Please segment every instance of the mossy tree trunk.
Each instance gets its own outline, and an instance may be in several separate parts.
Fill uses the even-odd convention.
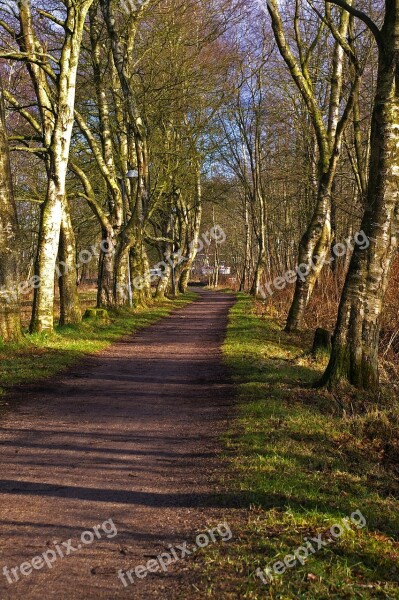
[[[171,281],[171,276],[172,272],[171,268],[168,263],[163,273],[162,277],[160,277],[157,286],[155,296],[158,299],[164,299],[169,288]]]
[[[114,288],[113,295],[114,299],[113,304],[118,307],[125,306],[129,306],[132,302],[132,291],[129,270],[129,254],[130,250],[128,246],[123,245],[122,239],[119,239],[116,249],[114,264],[113,282]]]
[[[321,383],[333,389],[346,382],[360,388],[376,390],[379,384],[378,348],[382,308],[393,258],[397,249],[399,229],[399,70],[399,1],[387,0],[384,24],[381,32],[364,13],[361,17],[370,26],[379,43],[379,64],[376,94],[372,119],[370,173],[365,211],[362,226],[371,244],[367,247],[356,246],[349,268],[339,309],[338,319],[333,340],[333,347],[330,361]]]
[[[20,308],[18,297],[19,276],[18,261],[18,222],[13,190],[8,142],[6,129],[3,91],[0,79],[0,290],[5,293],[0,293],[0,337],[4,342],[18,341],[21,336]]]
[[[62,217],[59,247],[59,281],[60,303],[60,325],[66,325],[77,324],[81,322],[82,316],[77,285],[77,275],[76,242],[71,219],[69,207],[66,198],[62,208]]]
[[[151,303],[152,297],[150,275],[150,265],[146,249],[143,240],[141,240],[131,248],[130,258],[131,280],[134,307],[135,306],[146,306]]]
[[[115,304],[114,289],[115,263],[115,254],[116,250],[115,241],[115,237],[111,227],[110,229],[104,229],[102,235],[102,243],[103,247],[100,251],[99,263],[98,280],[97,305],[98,308],[113,306]]]
[[[85,0],[78,4],[68,0],[66,4],[67,10],[67,16],[65,24],[65,34],[60,59],[59,74],[57,82],[57,96],[56,100],[57,110],[49,150],[51,161],[46,198],[42,207],[35,274],[40,279],[40,285],[35,291],[32,316],[30,328],[30,332],[52,331],[54,326],[54,294],[55,272],[63,213],[63,206],[66,196],[66,180],[74,117],[76,81],[82,36],[86,15],[92,0]]]
[[[300,242],[298,254],[298,264],[302,274],[297,280],[293,300],[289,312],[285,328],[287,332],[297,331],[302,328],[306,309],[316,282],[330,251],[331,237],[331,174],[327,173],[321,182],[315,210],[310,223]]]

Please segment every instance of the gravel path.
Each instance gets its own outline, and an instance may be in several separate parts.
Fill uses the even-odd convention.
[[[220,468],[218,437],[232,412],[232,390],[221,362],[220,346],[225,334],[228,311],[234,301],[233,296],[201,291],[199,300],[162,321],[118,343],[57,379],[28,388],[16,409],[2,417],[0,434],[0,600],[78,599],[160,598],[193,597],[190,581],[190,557],[177,561],[164,570],[160,568],[141,579],[133,572],[133,583],[125,576],[126,588],[118,572],[131,570],[186,542],[192,548],[198,532],[217,525],[225,514],[218,504],[214,483],[216,471]],[[222,531],[214,533],[215,543],[221,543]],[[44,552],[51,567],[42,561]],[[180,556],[184,549],[177,549],[175,555]]]

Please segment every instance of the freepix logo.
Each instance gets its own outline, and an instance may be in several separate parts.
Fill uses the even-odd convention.
[[[156,557],[150,560],[144,565],[139,565],[132,569],[125,572],[121,568],[118,572],[118,577],[121,581],[124,587],[128,587],[128,585],[136,583],[134,576],[139,580],[146,578],[150,573],[166,573],[172,564],[194,554],[198,550],[218,541],[218,536],[224,542],[230,541],[233,535],[228,523],[220,523],[218,526],[204,533],[197,535],[195,545],[189,546],[187,542],[174,547],[168,545],[168,552],[163,552]]]
[[[70,556],[95,542],[103,538],[112,539],[117,536],[118,532],[116,527],[112,519],[108,519],[102,523],[88,530],[83,531],[77,544],[74,543],[72,538],[66,541],[60,543],[54,542],[53,547],[34,557],[30,560],[13,567],[3,566],[3,574],[9,584],[13,584],[31,575],[36,571],[47,568],[52,569],[55,563],[60,560]]]
[[[137,12],[139,10],[147,3],[146,0],[122,0],[120,3],[120,7],[122,11],[128,14]]]
[[[352,531],[352,526],[360,530],[367,526],[365,518],[360,510],[356,510],[351,515],[340,520],[340,522],[336,523],[328,530],[327,535],[319,534],[315,537],[309,538],[305,537],[302,545],[295,550],[292,554],[288,554],[282,559],[268,565],[265,569],[257,568],[256,575],[260,578],[264,585],[269,585],[274,579],[275,575],[281,576],[288,570],[300,565],[304,566],[309,558],[317,552],[326,548],[335,542],[348,531]]]

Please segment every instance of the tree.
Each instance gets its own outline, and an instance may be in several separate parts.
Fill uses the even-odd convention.
[[[21,336],[20,310],[18,297],[19,283],[18,254],[18,228],[17,215],[13,189],[7,133],[6,131],[4,97],[2,83],[0,78],[0,291],[0,337],[5,342],[18,341]]]
[[[77,74],[83,31],[87,12],[93,0],[65,0],[66,16],[64,25],[65,33],[59,61],[59,73],[57,79],[56,111],[49,149],[51,156],[51,168],[49,173],[47,195],[42,207],[41,220],[35,272],[40,280],[40,285],[35,291],[32,318],[30,328],[31,332],[44,331],[52,331],[54,324],[53,312],[54,308],[54,278],[63,214],[66,198],[66,182],[73,125]]]
[[[75,239],[70,222],[69,209],[66,197],[66,181],[73,125],[77,70],[86,15],[92,0],[66,0],[60,3],[65,17],[65,21],[35,6],[39,14],[47,19],[55,26],[63,30],[63,34],[55,35],[54,30],[47,34],[61,40],[61,47],[57,58],[47,53],[48,44],[40,41],[34,30],[31,4],[29,0],[18,0],[20,30],[17,35],[8,24],[1,20],[2,26],[19,45],[19,52],[3,52],[2,57],[24,62],[27,66],[37,99],[38,113],[30,114],[10,93],[7,98],[19,110],[40,137],[43,148],[27,147],[28,151],[44,155],[47,174],[47,186],[46,197],[41,206],[41,217],[35,269],[35,275],[39,283],[34,292],[34,299],[30,331],[52,331],[54,324],[54,290],[56,261],[60,250],[60,257],[65,259],[64,271],[60,278],[60,291],[64,296],[61,303],[62,312],[61,320],[64,324],[78,322],[81,318],[76,287]],[[60,249],[61,231],[63,232]]]
[[[380,30],[370,17],[342,0],[331,0],[336,4],[365,23],[370,28],[377,42],[379,55],[377,86],[372,121],[370,169],[365,212],[361,226],[370,243],[355,248],[341,299],[330,361],[321,383],[333,388],[345,382],[370,391],[376,390],[379,384],[378,351],[382,309],[392,264],[398,244],[399,224],[399,94],[397,77],[399,66],[399,3],[395,0],[386,0],[383,26]]]
[[[76,245],[65,188],[66,169],[69,153],[71,122],[64,128],[67,122],[68,101],[73,103],[78,58],[81,33],[66,30],[71,26],[83,27],[77,15],[81,9],[73,1],[65,3],[66,13],[65,22],[35,6],[36,13],[46,20],[45,34],[56,38],[61,44],[60,61],[46,53],[47,47],[35,30],[30,0],[19,1],[17,15],[19,30],[10,22],[1,21],[1,25],[11,37],[18,45],[19,52],[4,52],[4,57],[25,63],[37,102],[36,110],[29,111],[14,95],[7,91],[6,99],[17,110],[28,126],[34,130],[34,135],[26,133],[19,138],[22,142],[20,150],[34,154],[42,159],[47,177],[47,200],[41,204],[41,223],[36,264],[36,276],[40,283],[35,291],[31,330],[52,329],[54,304],[54,272],[49,263],[56,264],[57,252],[62,269],[58,269],[61,300],[60,324],[76,323],[82,320],[76,282]],[[60,207],[52,214],[49,207],[54,203]],[[65,190],[57,196],[57,188]],[[64,36],[58,32],[60,28],[64,30]],[[31,144],[39,142],[40,146]],[[61,65],[58,71],[58,61]]]
[[[317,141],[318,153],[317,193],[314,212],[299,245],[298,264],[307,265],[307,275],[297,279],[294,296],[286,324],[286,331],[298,330],[302,327],[305,311],[317,280],[330,250],[333,234],[331,226],[331,197],[345,130],[350,121],[351,114],[359,87],[361,70],[354,51],[347,42],[350,18],[346,11],[342,12],[338,28],[334,25],[332,19],[327,19],[327,23],[336,39],[330,69],[330,84],[327,118],[323,113],[323,108],[316,94],[317,87],[312,80],[310,66],[312,57],[317,49],[325,27],[325,21],[321,20],[314,34],[314,39],[306,45],[301,34],[299,17],[300,13],[300,0],[295,1],[294,32],[298,55],[298,59],[294,54],[287,39],[277,0],[269,0],[267,4],[277,45],[303,98],[311,119]],[[344,49],[346,50],[354,67],[353,79],[344,109],[341,106],[344,99],[343,93]]]

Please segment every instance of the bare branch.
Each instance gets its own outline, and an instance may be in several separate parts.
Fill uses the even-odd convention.
[[[353,16],[358,18],[364,22],[369,28],[373,34],[379,47],[383,46],[383,41],[380,29],[378,27],[374,21],[367,14],[352,6],[345,0],[328,0],[328,3],[332,3],[348,11]]]
[[[3,90],[4,96],[7,101],[12,106],[19,112],[39,134],[42,134],[42,130],[41,126],[34,116],[30,113],[23,107],[19,103],[16,99],[8,90]]]

